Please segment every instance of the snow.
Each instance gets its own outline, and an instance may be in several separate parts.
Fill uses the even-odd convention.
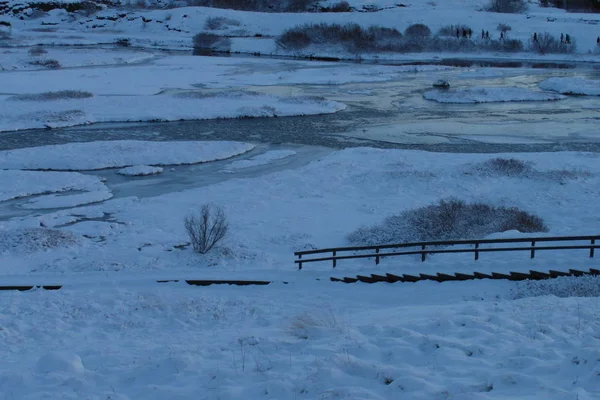
[[[540,82],[539,87],[544,90],[548,90],[553,91],[567,95],[577,95],[600,96],[600,80],[595,80],[572,77],[553,77]]]
[[[56,253],[57,262],[49,264],[42,258],[0,259],[0,265],[6,266],[0,272],[9,275],[35,269],[39,273],[59,273],[66,277],[72,270],[83,271],[160,272],[169,275],[184,273],[194,276],[265,278],[282,275],[282,280],[289,279],[289,272],[295,268],[292,262],[293,252],[301,249],[344,246],[350,245],[346,236],[360,227],[377,225],[388,216],[435,203],[444,198],[457,197],[467,202],[478,202],[507,207],[516,207],[541,217],[550,231],[542,235],[567,235],[597,234],[597,219],[588,217],[596,213],[600,171],[597,154],[572,152],[501,154],[451,154],[416,151],[358,148],[338,151],[298,168],[263,174],[250,178],[229,178],[213,184],[143,198],[127,197],[106,201],[100,204],[10,220],[3,223],[6,229],[16,229],[24,225],[54,227],[79,223],[109,215],[106,224],[119,223],[118,230],[109,230],[101,244],[90,244],[79,252],[75,261],[69,253]],[[571,265],[575,258],[579,268],[598,268],[597,258],[589,259],[586,250],[571,252],[541,252],[531,261],[525,253],[487,254],[474,264],[472,258],[464,254],[433,257],[424,264],[411,257],[381,261],[378,271],[414,274],[426,270],[432,272],[497,272],[535,269],[546,270],[556,265]],[[202,204],[211,202],[222,205],[231,224],[230,234],[219,250],[204,256],[195,255],[190,249],[180,250],[174,247],[189,242],[183,226],[184,217]],[[530,164],[532,169],[526,174],[514,177],[493,175],[481,171],[481,164],[496,157],[516,158]],[[333,272],[329,263],[306,264],[305,270],[328,278],[332,272],[339,274],[376,273],[372,264],[344,259]],[[516,237],[532,235],[514,233]]]
[[[106,190],[106,187],[98,177],[72,172],[48,172],[28,171],[6,170],[0,170],[0,201],[4,201],[12,199],[54,192],[85,191],[93,192]]]
[[[1,55],[0,60],[0,71],[8,71],[37,70],[44,69],[32,64],[38,61],[49,60],[57,60],[62,68],[86,67],[97,66],[135,64],[151,60],[156,56],[150,52],[136,50],[113,49],[93,48],[95,49],[81,48],[61,48],[49,46],[47,47],[39,46],[34,48],[5,48],[0,51]],[[28,51],[37,51],[44,52],[37,55],[32,55]]]
[[[450,197],[521,209],[539,215],[549,227],[549,233],[498,232],[489,237],[598,234],[600,219],[600,166],[598,153],[574,152],[471,154],[355,148],[336,151],[296,145],[293,151],[270,145],[266,153],[225,160],[249,152],[254,145],[236,142],[154,142],[117,140],[0,151],[0,241],[0,274],[4,285],[60,284],[61,291],[0,292],[0,399],[81,398],[104,399],[399,399],[599,399],[600,300],[597,296],[597,277],[573,278],[534,283],[484,280],[467,282],[400,284],[335,284],[328,278],[371,274],[466,273],[599,268],[598,258],[589,258],[589,250],[524,253],[482,253],[477,262],[468,254],[435,255],[422,263],[418,257],[398,257],[380,260],[340,260],[334,270],[329,262],[306,264],[300,272],[293,263],[293,250],[349,245],[347,235],[360,227],[377,225],[387,217]],[[447,24],[468,23],[475,32],[505,23],[512,27],[508,37],[527,41],[533,32],[568,33],[577,40],[579,53],[559,55],[509,54],[345,54],[331,47],[314,54],[365,60],[435,61],[454,56],[476,59],[591,61],[600,61],[595,42],[600,16],[530,6],[529,12],[518,15],[480,12],[487,0],[403,1],[405,8],[385,0],[376,5],[392,8],[375,13],[295,14],[255,13],[197,7],[152,10],[106,9],[88,17],[56,10],[36,16],[3,15],[14,25],[0,56],[0,130],[66,126],[96,122],[308,115],[364,107],[364,128],[342,113],[333,123],[353,127],[342,135],[389,141],[451,144],[455,137],[501,143],[559,143],[561,138],[596,139],[592,98],[566,99],[560,103],[472,106],[473,102],[558,100],[566,97],[534,90],[596,95],[595,71],[585,65],[573,70],[459,69],[435,66],[383,66],[243,57],[207,58],[163,52],[157,48],[190,50],[192,35],[201,31],[207,18],[221,16],[240,22],[218,32],[232,36],[232,51],[295,56],[276,47],[275,36],[292,26],[309,22],[376,24],[401,30],[413,23],[426,23],[434,31]],[[184,216],[209,201],[224,207],[231,228],[227,239],[206,256],[192,253],[183,224]],[[107,178],[73,172],[23,171],[18,169],[85,170],[126,167],[127,173],[157,171],[157,166],[205,162],[224,160],[204,166],[178,167],[170,173],[141,180],[112,171],[92,172]],[[259,287],[190,287],[183,282],[157,283],[158,279],[266,279],[274,283]],[[485,162],[495,157],[518,158],[532,167],[526,174],[507,176],[480,171]],[[42,102],[9,100],[12,96],[64,90],[90,91],[93,98]],[[32,71],[27,46],[46,43],[47,57],[60,61],[62,69]],[[435,101],[468,103],[460,106],[427,102],[422,95],[438,79],[448,79],[453,89],[425,93]],[[52,133],[48,142],[86,140],[84,129]],[[105,45],[126,37],[137,48],[107,49]],[[554,113],[579,109],[582,118],[553,119]],[[370,108],[399,116],[392,124],[378,115],[366,116]],[[156,186],[156,194],[134,197],[136,187]],[[83,48],[57,47],[50,43],[88,46]],[[356,8],[373,2],[350,0]],[[13,145],[14,134],[8,134],[5,148]],[[213,174],[198,183],[193,175]],[[30,147],[28,132],[19,133]],[[182,189],[181,181],[195,181]]]
[[[83,69],[63,69],[48,71],[25,71],[0,74],[0,85],[3,93],[19,94],[72,89],[88,91],[98,95],[127,96],[140,95],[154,95],[166,90],[190,90],[199,88],[222,89],[235,87],[304,84],[341,84],[355,82],[383,82],[402,76],[416,73],[449,70],[453,68],[441,66],[400,66],[354,65],[320,62],[277,60],[242,58],[197,57],[176,55],[162,57],[144,65],[133,65],[119,68],[97,67],[89,70]]]
[[[100,202],[112,198],[113,196],[112,192],[106,188],[98,190],[82,193],[63,195],[51,194],[37,197],[28,201],[21,205],[22,208],[27,209],[44,209],[67,208]]]
[[[254,148],[251,144],[238,142],[216,141],[198,141],[158,142],[127,140],[116,140],[114,141],[101,141],[52,145],[4,151],[0,151],[0,168],[13,169],[70,170],[94,170],[129,166],[141,164],[158,165],[170,165],[193,164],[225,159],[242,154]]]
[[[235,161],[227,165],[223,169],[223,171],[228,172],[234,172],[237,170],[255,167],[259,166],[266,165],[275,161],[280,160],[292,156],[296,154],[296,152],[291,150],[275,150],[273,151],[269,151],[259,155],[246,160],[241,160]]]
[[[79,356],[75,354],[53,352],[49,352],[41,357],[38,361],[35,369],[38,374],[61,373],[59,374],[77,375],[85,372],[85,369]]]
[[[557,94],[534,91],[518,87],[470,87],[472,88],[443,90],[432,90],[427,92],[423,95],[425,99],[435,101],[441,103],[455,103],[459,104],[470,103],[511,102],[536,101],[553,101],[563,99],[566,97]]]
[[[338,102],[317,98],[298,97],[294,98],[287,98],[263,94],[242,92],[207,94],[200,92],[185,92],[173,95],[168,94],[151,96],[97,96],[81,99],[64,99],[44,102],[34,101],[12,100],[11,97],[0,96],[0,103],[5,104],[0,111],[0,131],[40,128],[53,128],[101,122],[155,121],[174,121],[181,120],[250,117],[266,117],[333,113],[344,109],[345,105]]]
[[[128,176],[141,176],[154,175],[159,174],[163,172],[163,168],[159,167],[155,167],[144,165],[137,165],[134,166],[123,168],[118,171],[118,174]]]
[[[347,285],[316,281],[308,283],[242,288],[224,286],[201,288],[170,284],[68,288],[57,292],[1,293],[0,298],[4,311],[0,316],[4,346],[0,350],[0,391],[6,398],[76,397],[127,399],[197,398],[200,389],[204,398],[252,399],[319,399],[331,397],[354,399],[386,399],[402,397],[413,399],[451,398],[534,399],[561,400],[575,396],[583,400],[598,398],[597,374],[598,364],[598,298],[557,298],[552,296],[511,300],[509,293],[515,283],[482,281],[476,282],[360,285]]]

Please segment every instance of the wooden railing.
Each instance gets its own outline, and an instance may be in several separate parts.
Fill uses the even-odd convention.
[[[596,245],[596,241],[600,239],[600,235],[592,236],[539,237],[496,239],[437,241],[391,244],[368,246],[344,247],[299,251],[294,253],[297,258],[295,262],[301,270],[304,263],[331,261],[334,269],[338,260],[375,258],[375,264],[379,264],[381,258],[388,257],[410,255],[421,255],[421,261],[425,261],[428,254],[457,253],[474,253],[474,259],[478,261],[480,253],[526,251],[530,252],[530,258],[534,259],[536,251],[555,250],[589,250],[589,257],[593,259],[595,251],[600,245]],[[484,245],[493,245],[496,244],[527,244],[523,246],[501,247],[480,247]],[[539,243],[552,243],[554,242],[569,242],[569,245],[539,245]],[[306,256],[331,253],[331,256],[325,256],[313,258],[306,258]],[[474,246],[471,248],[452,249],[447,246]],[[410,249],[402,251],[395,251],[398,249]]]

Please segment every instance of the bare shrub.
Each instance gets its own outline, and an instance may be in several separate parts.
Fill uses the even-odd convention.
[[[231,41],[229,38],[223,37],[215,34],[207,33],[199,33],[193,37],[194,54],[209,54],[216,51],[222,52],[226,52],[230,51]]]
[[[176,6],[181,6],[181,3],[188,6],[198,6],[247,11],[272,12],[302,12],[317,11],[313,0],[282,0],[278,1],[266,0],[183,0]]]
[[[497,30],[503,33],[504,33],[508,32],[512,30],[512,27],[509,25],[503,23],[499,23],[497,27]]]
[[[130,47],[131,45],[131,40],[128,38],[117,38],[114,43],[118,46],[121,47]]]
[[[410,26],[404,31],[404,35],[409,38],[416,38],[420,39],[429,38],[431,35],[431,31],[429,27],[423,24],[414,24]]]
[[[313,42],[307,31],[297,27],[286,30],[277,40],[277,45],[282,48],[290,50],[298,50],[303,49],[309,46]]]
[[[549,33],[544,33],[536,36],[536,40],[530,40],[530,50],[531,50],[540,54],[547,54],[551,53],[568,54],[574,53],[576,49],[576,43],[574,38],[570,38],[570,43],[562,42]]]
[[[31,56],[39,56],[49,53],[43,47],[39,46],[34,46],[28,50],[28,54]]]
[[[457,30],[459,33],[459,35],[461,35],[463,31],[468,31],[472,29],[467,25],[463,24],[457,24],[455,25],[448,25],[441,28],[438,32],[438,36],[445,37],[456,37],[457,35]]]
[[[522,13],[528,10],[528,3],[524,0],[491,0],[486,9],[488,11],[500,13]]]
[[[374,26],[364,29],[359,25],[354,23],[350,23],[345,25],[319,23],[321,24],[308,24],[292,28],[286,31],[278,38],[277,43],[281,48],[295,50],[302,49],[312,44],[319,45],[337,45],[342,46],[345,50],[350,52],[365,51],[392,51],[397,49],[399,43],[402,38],[402,34],[395,29]]]
[[[350,12],[352,11],[352,7],[350,5],[347,1],[341,1],[339,2],[334,4],[328,7],[321,9],[322,12]]]
[[[600,297],[600,276],[590,275],[577,277],[572,276],[568,277],[560,277],[553,279],[534,281],[528,280],[515,283],[515,288],[511,290],[510,297],[514,299],[518,299],[530,297],[546,296],[550,295],[563,298],[572,297]]]
[[[11,96],[9,99],[19,101],[51,101],[73,99],[78,99],[89,98],[94,97],[92,93],[86,91],[64,90],[63,91],[45,92],[33,94],[23,94]]]
[[[39,66],[44,67],[50,69],[59,69],[62,67],[59,61],[54,59],[48,59],[46,60],[37,60],[29,62],[30,65]]]
[[[230,18],[222,17],[211,17],[206,20],[205,25],[205,29],[210,30],[218,30],[223,29],[230,26],[239,26],[242,24],[238,21]]]
[[[371,245],[387,243],[397,243],[442,240],[470,239],[483,237],[493,233],[509,230],[516,230],[528,233],[549,231],[541,218],[513,207],[494,206],[482,203],[469,203],[453,198],[442,200],[436,204],[406,211],[400,214],[386,218],[382,224],[372,227],[362,227],[349,235],[348,239],[351,243],[359,245]]]
[[[530,175],[534,170],[530,164],[518,159],[512,158],[508,159],[504,158],[493,158],[478,165],[476,169],[481,172],[510,177],[522,177]]]
[[[189,236],[194,251],[204,255],[211,250],[214,246],[224,239],[228,232],[229,226],[224,210],[219,206],[212,204],[203,204],[198,212],[192,213],[185,217],[184,224],[186,230]]]

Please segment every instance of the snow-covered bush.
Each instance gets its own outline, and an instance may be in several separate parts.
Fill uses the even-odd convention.
[[[423,24],[414,24],[405,29],[404,34],[407,38],[416,39],[425,39],[431,37],[431,31],[429,27]]]
[[[491,0],[486,9],[488,11],[500,13],[523,13],[528,9],[528,5],[526,0]]]
[[[541,232],[549,231],[541,218],[514,207],[493,206],[482,203],[467,203],[461,200],[450,198],[435,204],[408,211],[386,218],[382,224],[372,227],[362,227],[349,235],[348,239],[352,244],[367,245],[421,241],[447,240],[480,238],[490,234],[510,230],[517,230],[524,233]]]
[[[12,96],[8,99],[19,101],[52,101],[72,99],[78,99],[89,98],[94,97],[92,93],[86,91],[66,90],[61,90],[63,91],[46,92],[31,94],[21,94]]]
[[[559,297],[600,297],[600,276],[588,275],[578,277],[572,276],[536,281],[521,281],[517,283],[515,288],[511,292],[511,297],[515,299],[530,297],[544,296],[551,295]]]
[[[536,52],[540,54],[545,54],[554,53],[567,54],[574,53],[576,49],[576,43],[574,38],[569,38],[569,44],[565,40],[561,41],[555,38],[552,34],[548,33],[544,33],[536,36],[536,38],[530,41],[530,50]]]
[[[231,45],[231,41],[229,38],[210,33],[199,33],[193,37],[194,54],[209,54],[214,51],[225,52],[229,52]]]
[[[205,25],[205,29],[210,30],[218,30],[226,28],[230,26],[240,26],[240,22],[234,19],[223,17],[211,17],[206,20]]]
[[[228,232],[229,226],[224,210],[220,207],[213,204],[203,204],[198,212],[193,212],[184,218],[184,225],[193,247],[194,251],[204,255],[211,250],[217,244],[224,239]]]

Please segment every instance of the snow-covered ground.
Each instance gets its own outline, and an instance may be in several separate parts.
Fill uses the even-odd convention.
[[[511,87],[495,88],[497,87],[472,87],[472,88],[453,90],[455,89],[438,89],[429,91],[424,94],[424,98],[442,103],[457,103],[461,104],[468,103],[511,102],[536,101],[551,101],[564,99],[564,96],[546,92],[533,91],[521,88]]]
[[[600,398],[600,304],[598,298],[560,298],[552,295],[597,294],[598,278],[557,280],[553,287],[503,281],[363,285],[334,284],[328,278],[377,273],[495,272],[600,268],[598,258],[589,258],[589,250],[538,252],[532,261],[527,253],[484,253],[476,263],[469,254],[435,255],[422,264],[418,257],[385,258],[377,267],[373,260],[306,264],[300,272],[293,263],[295,250],[349,245],[348,234],[363,226],[375,226],[391,216],[450,197],[519,209],[538,215],[549,228],[543,235],[599,234],[600,163],[597,152],[469,154],[362,148],[322,151],[234,142],[194,141],[206,133],[197,132],[180,143],[123,140],[65,144],[0,151],[0,275],[2,284],[63,284],[61,291],[0,292],[0,399],[337,399],[496,399],[595,400]],[[597,62],[598,15],[570,13],[533,4],[522,15],[483,13],[484,0],[403,1],[405,8],[383,0],[377,13],[289,14],[255,13],[193,7],[165,10],[104,10],[88,16],[55,10],[48,13],[2,15],[13,27],[0,26],[0,55],[0,131],[102,122],[300,115],[364,110],[346,137],[439,144],[474,140],[525,143],[567,138],[584,142],[598,139],[594,98],[576,98],[562,94],[598,95],[594,68],[541,72],[533,70],[331,63],[255,58],[209,58],[158,52],[154,49],[190,49],[192,35],[205,30],[207,18],[224,17],[240,22],[226,24],[215,33],[232,36],[233,52],[294,55],[276,47],[275,37],[289,27],[308,22],[376,24],[401,30],[414,23],[426,23],[435,32],[444,25],[464,23],[495,36],[498,23],[510,24],[509,37],[527,41],[534,32],[568,33],[577,40],[578,53],[562,55],[504,54],[345,54],[334,48],[320,48],[315,55],[414,61],[450,57]],[[225,241],[206,256],[193,253],[184,226],[184,217],[209,201],[223,207],[231,227]],[[182,282],[157,284],[156,279],[211,279],[264,279],[276,282],[263,287],[191,287]],[[509,176],[484,170],[485,162],[498,157],[519,159],[528,165],[523,173]],[[213,173],[212,180],[187,187],[181,174],[198,175]],[[4,148],[34,146],[26,130],[19,145],[9,133]],[[54,139],[66,142],[86,139],[64,129]],[[450,90],[427,92],[440,77],[451,82]],[[91,94],[48,101],[65,89]],[[344,112],[333,123],[350,127],[352,113]],[[534,236],[509,230],[489,237]],[[368,111],[395,116],[368,121]],[[262,132],[249,130],[240,141],[249,142]],[[136,48],[105,47],[118,40]],[[36,60],[57,60],[49,70]],[[307,151],[314,151],[310,164],[300,160]],[[86,45],[79,50],[50,44]],[[134,189],[153,188],[141,197]],[[370,3],[351,0],[355,8]],[[174,167],[192,163],[208,163],[201,166]]]
[[[349,245],[347,235],[362,226],[377,225],[387,217],[453,196],[469,202],[475,201],[518,208],[540,216],[549,228],[548,235],[596,234],[598,221],[595,217],[600,175],[597,154],[571,152],[509,155],[450,154],[359,148],[340,151],[303,167],[245,179],[229,179],[213,185],[144,198],[129,197],[110,200],[97,205],[2,221],[2,229],[8,230],[25,227],[60,227],[93,237],[103,236],[102,241],[89,243],[83,248],[75,247],[17,257],[7,253],[0,261],[3,274],[18,275],[34,270],[40,273],[59,273],[63,280],[73,271],[89,271],[155,272],[165,275],[186,274],[224,277],[233,273],[247,277],[267,277],[293,270],[293,252],[301,249]],[[526,253],[486,254],[475,264],[470,256],[458,255],[435,257],[423,264],[410,257],[386,260],[376,269],[369,263],[348,261],[338,263],[336,273],[377,272],[415,273],[424,269],[431,272],[494,271],[545,269],[564,263],[570,266],[575,257],[578,266],[597,266],[597,259],[588,259],[583,249],[581,253],[543,253],[530,262]],[[182,224],[185,215],[208,201],[222,205],[230,219],[231,233],[223,247],[205,256],[198,256],[189,249],[181,250],[176,247],[189,241]],[[496,157],[515,158],[532,163],[532,171],[519,176],[499,176],[482,172],[479,167],[485,161]],[[308,273],[331,274],[331,266],[327,263],[307,265]],[[98,156],[87,154],[88,169],[106,162],[101,151]],[[144,185],[160,184],[170,177],[166,170],[161,176],[144,178]],[[118,226],[101,235],[97,231],[116,222]],[[22,150],[22,156],[34,154],[35,150]],[[507,236],[516,236],[519,232],[507,232]],[[87,225],[100,217],[104,220]],[[12,168],[22,165],[14,161]]]
[[[577,95],[600,96],[600,81],[578,78],[561,78],[557,77],[555,78],[550,78],[541,82],[539,87],[545,90],[550,90],[564,94],[571,95]]]
[[[594,400],[598,398],[598,334],[600,327],[598,298],[562,299],[551,296],[509,300],[514,285],[507,282],[428,283],[391,285],[347,285],[316,281],[305,284],[276,284],[263,287],[188,287],[174,283],[139,287],[108,286],[94,289],[64,289],[57,292],[1,293],[0,334],[4,345],[0,349],[0,393],[5,399],[76,398],[105,399],[362,399],[377,400],[403,398],[419,400],[442,399],[497,399]]]
[[[83,48],[70,48],[35,46],[33,47],[9,48],[4,48],[0,50],[0,71],[31,70],[39,70],[44,68],[38,64],[44,64],[45,61],[52,60],[57,60],[61,68],[88,67],[96,66],[136,64],[144,62],[153,59],[156,55],[151,52],[125,50],[121,49]]]
[[[330,113],[342,110],[346,106],[340,103],[317,98],[288,98],[256,93],[233,92],[213,93],[209,94],[192,92],[149,96],[98,96],[82,99],[63,99],[43,102],[13,99],[9,96],[0,96],[2,107],[0,114],[0,131],[40,128],[52,128],[103,122],[169,121],[203,119],[252,117],[268,117]]]
[[[171,165],[192,164],[219,160],[229,158],[252,150],[254,146],[247,143],[218,141],[174,142],[157,142],[125,140],[61,144],[4,151],[0,151],[0,168],[7,169],[52,170],[92,170],[130,166],[141,164],[160,165]]]

